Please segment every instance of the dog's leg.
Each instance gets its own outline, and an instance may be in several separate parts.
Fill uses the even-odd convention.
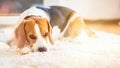
[[[16,45],[16,39],[14,37],[5,42],[11,47],[14,48],[18,47]]]
[[[88,27],[85,23],[82,23],[83,26],[82,26],[88,36],[88,37],[92,37],[95,36],[95,32],[94,32],[89,28]],[[84,22],[84,21],[83,20],[83,22]]]
[[[26,46],[23,48],[21,48],[16,51],[21,55],[27,54],[31,52],[32,52],[32,48],[30,46]]]
[[[73,38],[78,37],[81,33],[82,30],[86,31],[84,32],[89,36],[87,37],[91,37],[95,35],[95,33],[87,27],[88,26],[84,23],[83,19],[79,18],[81,17],[76,17],[68,26],[66,30],[63,35],[64,37],[68,37]]]
[[[70,21],[70,25],[69,23],[64,33],[63,34],[64,37],[69,37],[73,38],[77,37],[80,33],[82,28],[82,25],[79,21],[79,17],[78,17],[75,19],[71,22]]]

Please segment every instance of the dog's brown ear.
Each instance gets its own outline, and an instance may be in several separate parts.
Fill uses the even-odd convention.
[[[51,44],[54,45],[54,41],[52,37],[52,28],[49,22],[47,20],[48,28],[48,36]]]
[[[18,48],[23,48],[26,42],[25,33],[25,21],[22,21],[18,27],[17,27],[15,31],[16,43]]]

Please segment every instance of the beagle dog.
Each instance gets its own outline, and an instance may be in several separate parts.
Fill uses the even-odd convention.
[[[33,51],[38,51],[42,52],[47,51],[47,50],[46,46],[49,44],[46,44],[50,42],[50,44],[54,45],[54,42],[52,36],[52,27],[57,26],[58,26],[61,32],[61,36],[64,37],[76,38],[76,37],[80,35],[81,29],[83,29],[84,28],[89,36],[90,36],[94,35],[94,31],[93,33],[90,29],[88,29],[83,20],[75,11],[69,8],[60,6],[40,7],[42,6],[37,5],[35,6],[34,6],[28,9],[21,14],[18,21],[18,25],[15,30],[15,35],[13,39],[12,39],[8,42],[11,46],[15,46],[15,47],[20,49],[22,54],[27,53]]]

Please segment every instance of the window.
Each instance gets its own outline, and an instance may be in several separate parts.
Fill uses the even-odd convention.
[[[19,14],[30,7],[31,6],[35,4],[43,5],[43,0],[0,0],[0,15],[18,15]]]

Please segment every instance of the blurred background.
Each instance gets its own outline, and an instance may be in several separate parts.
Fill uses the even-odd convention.
[[[119,19],[120,17],[120,0],[0,0],[0,15],[15,15],[19,14],[30,7],[31,6],[35,4],[39,4],[45,6],[56,5],[60,5],[68,7],[73,9],[77,11],[80,15],[81,16],[87,19],[94,19],[92,20],[99,19]]]
[[[21,13],[25,10],[27,9],[34,4],[38,4],[43,5],[43,0],[0,0],[0,15],[17,15]]]
[[[58,5],[65,6],[70,8],[78,12],[80,16],[84,18],[85,22],[89,27],[93,29],[107,32],[112,33],[119,35],[120,35],[120,0],[0,0],[0,33],[5,31],[1,30],[2,29],[8,27],[13,27],[13,25],[15,25],[20,14],[25,10],[31,7],[32,5],[37,4],[45,6]]]

